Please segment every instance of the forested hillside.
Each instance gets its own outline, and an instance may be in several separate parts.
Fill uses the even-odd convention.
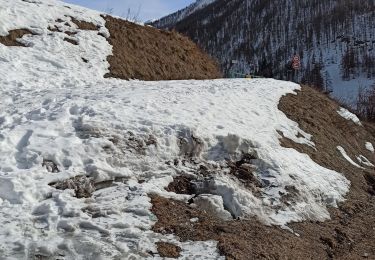
[[[293,79],[288,67],[295,52],[301,57],[302,66],[295,80],[333,90],[336,97],[354,99],[360,86],[367,87],[374,83],[375,75],[375,0],[280,0],[276,2],[269,0],[217,0],[206,6],[181,18],[181,11],[171,15],[153,23],[157,27],[174,29],[189,36],[210,54],[218,59],[225,74],[229,76],[248,73],[282,79]]]

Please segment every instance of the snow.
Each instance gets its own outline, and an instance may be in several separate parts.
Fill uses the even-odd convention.
[[[375,150],[372,144],[373,143],[367,142],[366,142],[365,146],[367,150],[368,150],[373,153],[375,152]]]
[[[327,207],[338,205],[349,190],[349,181],[341,174],[318,165],[307,155],[281,146],[278,131],[295,142],[314,147],[310,135],[299,129],[298,124],[288,119],[277,107],[282,96],[301,88],[297,84],[269,79],[255,80],[236,79],[228,80],[144,82],[102,78],[108,70],[107,56],[111,54],[111,45],[95,31],[82,31],[74,27],[79,45],[75,46],[63,41],[64,33],[47,31],[48,25],[55,25],[58,18],[70,23],[70,16],[95,23],[102,31],[106,31],[104,22],[99,13],[52,0],[35,1],[1,0],[1,16],[0,33],[5,36],[10,29],[28,28],[39,34],[21,39],[30,47],[7,47],[0,45],[0,219],[0,255],[7,259],[33,258],[36,254],[52,258],[62,254],[67,259],[140,259],[151,258],[147,251],[155,251],[155,242],[168,241],[180,246],[185,259],[220,259],[214,241],[180,243],[177,237],[154,233],[151,229],[157,218],[150,211],[151,205],[149,193],[186,201],[187,196],[166,192],[164,188],[171,182],[174,175],[190,169],[183,166],[169,166],[166,162],[183,156],[179,145],[184,137],[187,151],[195,153],[198,161],[210,164],[223,165],[226,158],[238,159],[242,152],[256,155],[254,162],[257,177],[265,184],[260,197],[223,172],[207,182],[209,195],[197,202],[201,207],[218,212],[225,218],[230,214],[243,218],[255,216],[265,223],[285,226],[291,221],[314,220],[324,221],[330,217]],[[97,182],[118,179],[113,186],[95,191],[91,198],[75,198],[73,190],[57,190],[47,184],[68,179],[75,176],[89,176]],[[291,185],[299,192],[288,204],[283,203],[282,196]],[[52,173],[42,166],[44,160],[54,161],[60,171]],[[151,137],[157,141],[157,145],[144,145]],[[83,177],[82,182],[87,189],[93,188]],[[200,143],[199,149],[191,144]],[[84,63],[82,57],[90,61]]]
[[[337,113],[342,117],[348,120],[353,122],[357,125],[362,126],[362,124],[359,119],[356,115],[350,112],[346,109],[341,107]]]
[[[356,167],[360,168],[364,168],[362,167],[352,160],[349,155],[348,155],[343,147],[339,146],[337,146],[337,149],[341,154],[348,162]]]
[[[357,157],[357,160],[362,164],[369,167],[374,167],[374,166],[365,156],[361,155]]]

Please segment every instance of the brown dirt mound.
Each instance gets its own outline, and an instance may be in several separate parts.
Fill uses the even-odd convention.
[[[177,258],[180,256],[181,248],[177,246],[170,243],[162,242],[158,242],[156,243],[158,252],[160,256],[160,257]]]
[[[255,220],[224,221],[193,208],[186,203],[155,196],[151,197],[153,205],[152,211],[158,217],[158,221],[153,228],[155,232],[176,234],[183,241],[191,240],[195,241],[216,240],[221,253],[229,259],[352,259],[375,259],[375,172],[373,168],[360,169],[348,163],[336,149],[338,145],[344,147],[351,158],[356,162],[356,156],[362,154],[375,164],[375,157],[364,148],[366,142],[375,143],[374,126],[368,123],[364,123],[364,127],[358,126],[337,114],[339,105],[324,95],[306,86],[296,95],[288,95],[283,97],[280,102],[279,107],[287,116],[298,123],[303,130],[313,135],[313,140],[316,145],[316,151],[305,145],[299,145],[288,139],[284,138],[280,140],[283,145],[308,154],[313,160],[323,166],[343,173],[351,182],[351,189],[345,202],[337,209],[330,209],[332,219],[323,223],[315,222],[294,223],[290,226],[300,237],[277,227],[268,227]],[[198,222],[190,222],[191,218],[199,218]],[[295,188],[290,187],[291,192],[298,193]]]
[[[33,34],[32,32],[26,29],[17,29],[15,30],[11,30],[7,36],[0,36],[0,43],[6,46],[15,46],[28,47],[23,44],[17,41],[17,39],[19,39],[23,37],[24,35]]]
[[[221,74],[216,63],[208,55],[204,53],[192,42],[187,38],[175,32],[162,31],[148,26],[140,26],[130,22],[109,16],[105,16],[106,24],[111,36],[108,40],[113,47],[113,56],[108,57],[108,61],[110,65],[110,72],[105,76],[123,79],[158,80],[206,79],[220,78]]]

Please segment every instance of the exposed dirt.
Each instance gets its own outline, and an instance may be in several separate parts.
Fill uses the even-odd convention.
[[[351,187],[346,202],[341,205],[339,209],[331,209],[332,220],[328,221],[317,226],[306,223],[294,224],[293,228],[298,232],[311,234],[317,237],[321,233],[321,240],[326,244],[327,254],[333,258],[357,259],[364,256],[375,260],[375,248],[370,245],[375,245],[375,203],[374,190],[375,168],[360,169],[350,164],[337,150],[337,146],[342,146],[353,160],[357,162],[356,157],[363,154],[375,165],[375,156],[365,148],[365,142],[375,143],[374,125],[365,122],[363,127],[345,119],[338,115],[339,104],[329,98],[325,95],[309,87],[303,87],[297,96],[289,95],[281,99],[279,107],[287,116],[298,123],[302,129],[313,136],[312,140],[316,146],[316,150],[311,149],[304,145],[298,145],[285,138],[280,139],[283,146],[290,147],[307,154],[316,162],[323,166],[344,174],[351,182]]]
[[[281,141],[284,147],[291,147],[308,154],[314,161],[323,166],[346,174],[349,179],[359,169],[352,166],[340,153],[337,149],[337,146],[342,146],[353,161],[357,161],[356,156],[363,155],[374,163],[375,159],[373,154],[365,148],[365,143],[370,142],[375,143],[375,137],[372,131],[367,131],[373,126],[369,123],[367,127],[358,126],[354,122],[347,120],[340,116],[337,112],[340,106],[334,101],[330,99],[325,95],[309,87],[304,87],[298,93],[298,95],[289,95],[281,99],[279,107],[288,117],[299,124],[302,129],[313,136],[312,140],[316,145],[317,151],[305,145],[298,145],[284,137]]]
[[[255,220],[224,221],[206,213],[190,207],[188,203],[152,196],[153,212],[158,218],[158,222],[154,225],[154,231],[162,233],[173,233],[180,237],[182,241],[191,240],[195,241],[216,240],[221,253],[229,259],[365,259],[375,259],[375,168],[360,169],[348,163],[336,149],[339,145],[345,148],[350,157],[356,162],[356,156],[363,154],[375,165],[375,156],[365,149],[365,142],[375,143],[374,126],[368,123],[364,123],[364,127],[356,125],[337,114],[339,105],[324,95],[306,86],[296,95],[287,95],[281,99],[279,107],[288,117],[297,122],[303,130],[313,135],[312,141],[316,144],[317,151],[305,145],[300,145],[282,136],[280,140],[283,146],[293,148],[301,152],[307,153],[313,160],[323,166],[337,171],[344,174],[351,182],[351,189],[345,202],[337,209],[330,209],[332,219],[323,223],[315,222],[294,223],[289,226],[300,235],[299,237],[288,231],[275,227],[268,227]],[[298,195],[298,191],[292,186],[288,189],[288,193]],[[198,218],[199,222],[190,222],[191,218]],[[236,165],[232,168],[236,170],[240,167]]]
[[[63,40],[72,44],[73,45],[79,45],[77,41],[73,39],[65,37]]]
[[[78,29],[83,30],[98,30],[98,27],[94,24],[90,22],[82,21],[76,19],[72,17],[71,16],[71,21],[75,24],[77,25]]]
[[[239,221],[224,221],[206,213],[190,207],[185,203],[156,196],[152,196],[152,212],[157,216],[158,221],[153,228],[154,231],[165,234],[174,234],[180,237],[181,241],[199,241],[214,240],[218,241],[218,247],[221,253],[229,259],[289,259],[305,259],[325,259],[318,256],[325,255],[325,246],[321,243],[310,243],[310,241],[300,238],[293,234],[276,227],[268,227],[255,220]],[[195,222],[189,221],[194,218],[200,219]]]
[[[0,44],[2,44],[6,46],[15,46],[28,47],[16,40],[21,38],[25,35],[26,35],[30,34],[32,35],[34,34],[30,31],[26,29],[17,29],[15,30],[11,30],[7,36],[0,36]]]
[[[254,192],[256,192],[258,188],[262,187],[262,183],[258,180],[254,174],[255,169],[252,167],[254,167],[251,162],[251,160],[256,159],[256,158],[249,154],[244,154],[241,160],[237,161],[229,161],[227,162],[228,166],[230,169],[230,174],[235,177],[240,181],[248,188],[250,189]]]
[[[111,36],[108,40],[113,47],[113,56],[109,56],[107,59],[110,65],[110,73],[105,76],[110,77],[125,79],[156,80],[206,79],[219,78],[221,74],[216,63],[206,54],[202,51],[191,41],[187,38],[175,32],[162,31],[151,27],[136,25],[136,24],[109,16],[105,16],[106,26],[109,31]]]
[[[194,189],[191,183],[191,182],[193,179],[189,177],[185,176],[178,176],[174,178],[173,182],[170,183],[166,189],[167,191],[176,193],[177,194],[185,194],[190,195],[194,194]]]
[[[160,257],[177,258],[180,256],[181,248],[173,244],[164,242],[158,242],[156,243],[158,252],[160,256]]]

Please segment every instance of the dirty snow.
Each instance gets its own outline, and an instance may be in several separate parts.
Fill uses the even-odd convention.
[[[337,113],[342,117],[350,121],[351,121],[360,126],[362,126],[362,124],[357,116],[346,109],[341,107]]]
[[[375,150],[372,144],[373,143],[367,142],[366,142],[365,146],[367,150],[368,150],[373,153],[375,152]]]
[[[70,16],[95,23],[105,33],[104,21],[99,13],[52,0],[29,1],[13,0],[0,0],[0,35],[6,35],[12,29],[27,28],[39,34],[21,39],[30,47],[6,47],[0,44],[0,223],[0,255],[6,259],[20,259],[41,256],[56,258],[63,256],[67,259],[140,259],[151,258],[149,251],[156,253],[155,242],[166,241],[181,246],[183,259],[219,259],[215,241],[180,243],[176,237],[153,233],[151,229],[157,218],[150,212],[151,204],[148,194],[153,193],[186,201],[188,196],[169,193],[164,189],[176,174],[188,170],[166,164],[181,156],[180,139],[187,140],[186,149],[195,153],[197,161],[214,164],[223,164],[226,158],[238,158],[242,152],[255,154],[256,177],[264,184],[261,197],[257,196],[234,179],[221,172],[207,184],[210,194],[196,203],[227,218],[229,214],[240,217],[256,216],[265,223],[280,225],[308,219],[321,221],[329,218],[328,206],[337,206],[349,189],[349,182],[341,174],[319,166],[306,155],[280,146],[278,131],[297,143],[314,146],[310,135],[299,129],[298,124],[288,119],[277,107],[282,96],[300,89],[300,85],[270,79],[254,80],[168,81],[154,82],[126,81],[102,78],[108,70],[107,56],[111,54],[111,45],[96,31],[80,31],[72,24]],[[75,176],[87,176],[98,182],[117,180],[111,186],[94,191],[91,198],[75,198],[73,190],[58,190],[48,184],[69,179]],[[64,33],[47,31],[49,25],[65,26],[66,22],[71,25],[68,29],[76,31],[75,39],[79,42],[78,47],[64,41]],[[291,185],[299,192],[288,204],[283,203],[283,195]],[[192,135],[203,141],[200,150],[193,151],[188,144]],[[55,163],[59,171],[49,172],[53,167],[42,167],[44,159]]]

